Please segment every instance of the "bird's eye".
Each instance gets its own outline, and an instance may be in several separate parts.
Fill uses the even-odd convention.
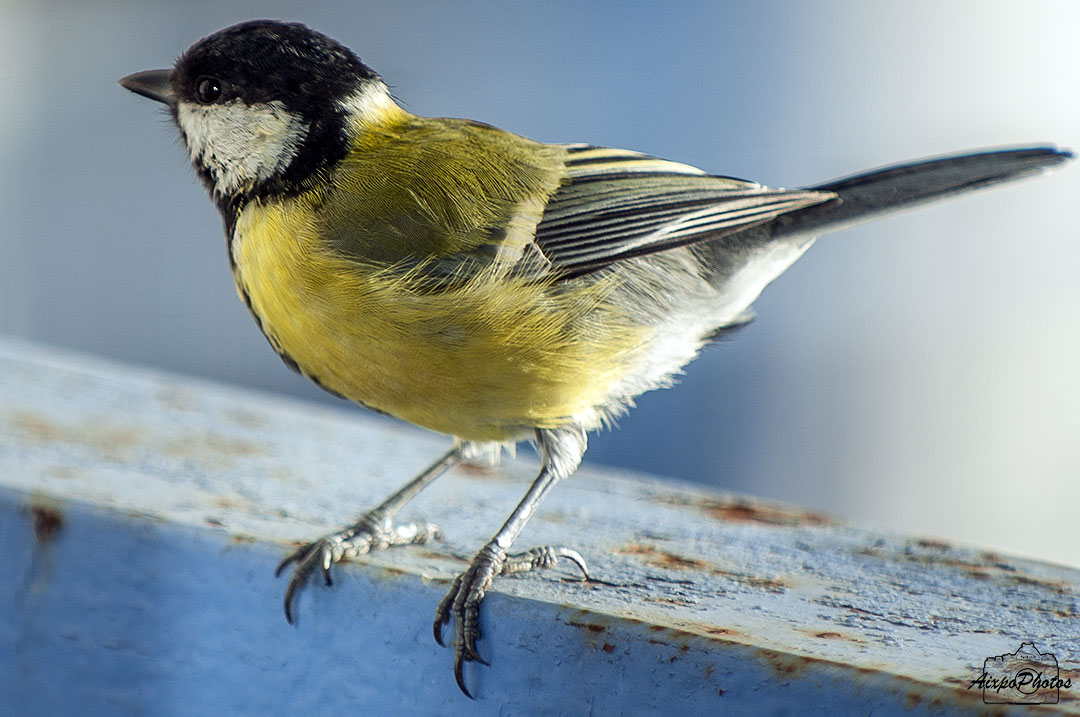
[[[215,101],[221,94],[222,90],[220,82],[214,78],[205,76],[196,80],[195,85],[195,97],[198,102],[204,104],[209,104]]]

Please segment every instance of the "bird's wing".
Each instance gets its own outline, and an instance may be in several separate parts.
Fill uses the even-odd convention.
[[[571,277],[591,272],[618,261],[720,237],[771,220],[783,214],[834,199],[836,194],[827,191],[774,189],[738,179],[709,175],[697,168],[629,151],[584,145],[566,145],[568,181],[556,191],[546,207],[535,234],[535,244],[560,276]]]

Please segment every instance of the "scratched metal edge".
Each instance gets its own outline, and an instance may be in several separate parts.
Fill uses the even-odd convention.
[[[979,691],[967,689],[963,684],[943,685],[884,670],[862,667],[759,645],[748,636],[708,634],[707,629],[683,621],[615,616],[571,603],[579,593],[564,591],[562,600],[523,596],[495,588],[491,592],[515,603],[523,614],[539,614],[539,620],[584,632],[599,650],[606,651],[611,645],[607,640],[621,644],[631,641],[674,649],[680,656],[691,650],[708,656],[723,653],[740,664],[756,664],[776,679],[774,689],[782,692],[791,681],[809,684],[853,683],[865,689],[872,687],[876,696],[867,700],[878,708],[892,706],[911,714],[1009,714],[1015,705],[984,705]],[[47,542],[63,525],[65,512],[99,513],[111,520],[149,521],[161,527],[200,532],[214,541],[255,543],[261,539],[250,536],[234,536],[221,529],[176,522],[154,514],[102,506],[42,491],[31,493],[0,487],[0,507],[6,502],[25,511],[37,542]],[[426,586],[429,582],[447,583],[446,578],[433,578],[424,571],[405,566],[356,561],[348,564],[348,570],[365,574],[376,582],[389,578],[409,577]],[[1035,712],[1059,714],[1080,713],[1080,704],[1072,700],[1054,705],[1036,706]],[[494,673],[485,680],[489,684],[499,681],[500,674]],[[330,599],[347,600],[345,594]],[[882,703],[882,693],[892,696]]]

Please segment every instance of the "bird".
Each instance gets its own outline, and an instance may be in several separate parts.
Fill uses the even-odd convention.
[[[290,368],[340,397],[453,438],[451,448],[386,500],[342,530],[303,545],[279,564],[277,575],[292,567],[284,598],[285,618],[293,624],[298,593],[317,571],[329,586],[334,563],[378,549],[439,539],[440,528],[428,522],[393,523],[402,507],[451,467],[526,440],[536,444],[541,469],[518,505],[452,584],[436,609],[433,637],[444,646],[443,628],[453,622],[454,679],[466,697],[465,663],[488,664],[478,651],[480,604],[497,576],[550,568],[566,560],[590,578],[585,556],[567,546],[545,546],[512,553],[513,543],[548,492],[577,469],[586,450],[588,432],[610,425],[643,392],[668,387],[702,347],[751,322],[753,300],[820,237],[921,204],[1042,172],[1072,159],[1072,153],[1048,145],[978,151],[899,164],[800,189],[774,188],[629,150],[585,144],[545,144],[472,120],[421,117],[404,110],[381,77],[346,46],[302,24],[258,19],[222,29],[187,48],[171,68],[134,73],[119,80],[122,87],[166,106],[194,168],[223,219],[229,263],[239,296],[274,350]]]

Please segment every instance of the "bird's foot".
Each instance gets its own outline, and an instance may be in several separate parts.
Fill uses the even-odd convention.
[[[476,642],[481,636],[479,628],[479,606],[496,575],[534,571],[557,566],[560,558],[565,558],[576,564],[587,580],[589,576],[585,560],[577,551],[561,546],[545,546],[510,555],[493,540],[479,551],[466,571],[456,577],[446,595],[438,605],[434,623],[434,637],[439,644],[445,646],[442,637],[442,629],[452,618],[455,624],[454,651],[454,673],[457,684],[465,696],[472,697],[464,682],[464,663],[473,661],[489,665],[477,652]]]
[[[352,558],[392,546],[423,543],[438,539],[440,535],[439,529],[435,524],[419,521],[395,525],[376,510],[365,515],[355,524],[341,531],[324,537],[300,548],[283,560],[276,569],[275,576],[279,576],[291,564],[295,564],[284,596],[284,607],[286,618],[290,624],[295,622],[295,606],[299,592],[316,568],[320,569],[326,586],[332,585],[330,570],[332,565],[345,559]]]

